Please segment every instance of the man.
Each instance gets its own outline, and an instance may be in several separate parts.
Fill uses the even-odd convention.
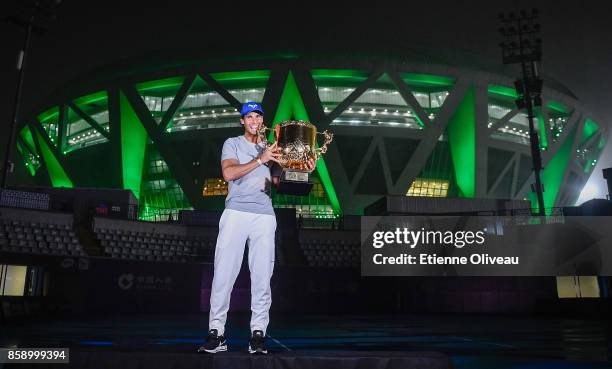
[[[222,147],[221,166],[224,180],[228,182],[228,193],[225,203],[225,209],[220,219],[218,236],[215,250],[214,271],[210,301],[209,332],[205,344],[197,351],[212,353],[228,350],[224,333],[231,292],[241,266],[245,245],[248,241],[248,261],[251,278],[251,311],[249,353],[268,354],[265,343],[266,331],[269,321],[269,310],[271,303],[271,294],[270,281],[273,271],[275,256],[275,239],[276,221],[271,199],[271,184],[278,185],[279,179],[277,175],[272,176],[271,169],[280,156],[276,142],[266,150],[263,142],[259,142],[258,130],[263,123],[263,110],[260,103],[248,102],[242,105],[240,122],[244,127],[244,135],[227,139]],[[307,165],[307,170],[311,172],[315,169],[315,160],[310,160]]]

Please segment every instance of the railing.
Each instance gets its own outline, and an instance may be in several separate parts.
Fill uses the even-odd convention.
[[[6,189],[1,190],[0,201],[0,206],[5,207],[10,207],[28,209],[45,210],[49,210],[50,200],[49,194],[43,193],[21,191]]]

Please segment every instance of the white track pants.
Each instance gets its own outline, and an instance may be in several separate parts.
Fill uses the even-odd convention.
[[[262,330],[265,334],[269,321],[269,311],[271,304],[271,293],[270,282],[273,272],[275,257],[275,241],[276,219],[274,215],[258,214],[225,209],[220,220],[214,260],[214,273],[210,301],[209,329],[217,329],[219,335],[223,335],[230,302],[231,293],[242,263],[245,244],[248,240],[248,262],[251,280],[251,308],[252,312],[250,326],[251,330]]]

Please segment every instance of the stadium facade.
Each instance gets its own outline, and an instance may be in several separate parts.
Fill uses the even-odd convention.
[[[334,217],[344,214],[362,214],[364,208],[386,194],[416,196],[517,199],[536,199],[531,190],[533,175],[526,113],[515,108],[516,92],[512,76],[481,69],[369,58],[347,57],[322,58],[281,55],[262,58],[200,59],[154,67],[122,68],[93,75],[62,90],[21,124],[16,142],[18,169],[12,184],[63,187],[112,188],[130,189],[139,200],[140,219],[165,219],[182,209],[221,210],[226,192],[219,165],[221,146],[227,137],[241,134],[238,110],[243,101],[263,101],[268,126],[291,118],[314,122],[319,130],[332,130],[336,136],[323,160],[319,161],[314,175],[315,187],[308,197],[274,195],[275,207],[293,207],[305,217]],[[590,112],[563,86],[545,82],[541,106],[536,109],[536,127],[539,132],[543,163],[544,200],[546,208],[573,205],[605,146],[608,126]]]

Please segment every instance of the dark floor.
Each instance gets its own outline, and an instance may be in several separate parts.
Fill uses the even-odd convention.
[[[436,351],[449,355],[457,368],[612,368],[611,321],[588,319],[576,319],[455,315],[405,315],[401,316],[363,315],[324,316],[319,315],[273,315],[268,331],[268,347],[274,352],[297,350],[302,351]],[[27,321],[15,322],[0,327],[0,347],[67,347],[86,350],[146,351],[192,353],[202,341],[207,328],[207,315],[151,315],[131,316],[120,316]],[[226,333],[231,351],[246,351],[249,329],[249,316],[245,314],[230,314]]]

